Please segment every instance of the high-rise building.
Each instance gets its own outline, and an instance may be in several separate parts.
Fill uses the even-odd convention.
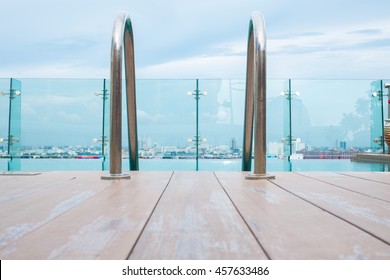
[[[230,149],[233,151],[237,149],[237,142],[235,138],[233,137],[230,142]]]

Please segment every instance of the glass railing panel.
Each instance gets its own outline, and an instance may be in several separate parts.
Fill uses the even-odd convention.
[[[9,171],[17,171],[21,170],[21,120],[21,81],[12,78],[8,80],[8,88],[6,85],[7,82],[3,81],[1,88],[2,110],[0,138],[1,148],[1,155],[3,163],[5,162],[4,158],[7,158],[7,167],[1,169]]]
[[[195,118],[196,114],[195,99],[187,94],[195,89],[195,80],[141,80],[136,80],[138,136],[139,159],[140,170],[195,170],[195,152],[193,143],[188,141],[194,136],[195,130]],[[125,159],[123,163],[123,170],[129,170],[129,162]],[[127,125],[125,121],[123,131],[127,132]],[[124,145],[128,145],[127,138],[123,138]]]
[[[384,122],[386,122],[386,120],[390,119],[390,93],[389,88],[385,87],[389,85],[390,85],[390,80],[382,80],[382,86],[383,92],[382,90],[383,98],[383,110]],[[389,143],[385,143],[387,142],[385,141],[384,148],[385,153],[389,153],[390,155],[390,150]]]
[[[288,138],[290,134],[290,115],[289,96],[291,89],[290,80],[282,79],[268,79],[267,82],[267,158],[267,170],[272,171],[290,171],[291,167],[288,161],[289,151],[289,143]]]
[[[206,91],[207,95],[201,97],[199,105],[200,110],[199,121],[199,128],[202,142],[201,142],[199,170],[210,170],[241,171],[242,159],[243,135],[243,128],[245,109],[245,79],[208,79],[199,81],[200,92]],[[283,89],[284,80],[271,80],[267,80],[267,166],[269,170],[284,170],[283,161],[279,160],[283,155],[283,142],[282,144],[284,119],[283,118],[283,98],[280,93]]]
[[[355,80],[298,80],[268,79],[267,87],[267,171],[387,171],[389,166],[363,163],[351,163],[350,156],[358,152],[378,152],[381,148],[375,140],[382,126],[380,103],[373,93],[383,88],[383,116],[388,118],[387,91],[382,86],[389,81]],[[196,142],[198,144],[199,170],[241,171],[245,90],[245,79],[200,79],[196,88],[196,79],[182,80],[136,80],[140,170],[196,170]],[[21,143],[22,169],[26,171],[59,170],[108,170],[108,140],[105,147],[102,142],[109,139],[109,81],[101,79],[22,79],[21,104],[22,125],[21,132],[23,139]],[[8,138],[9,104],[7,94],[0,103],[0,137]],[[123,90],[123,170],[129,170],[127,136],[125,90]],[[8,143],[3,141],[0,145],[0,168],[5,171],[8,167]],[[0,91],[9,92],[10,79],[0,79]],[[197,112],[195,90],[199,89],[198,112],[198,142],[196,140],[196,120]]]
[[[282,155],[284,159],[285,158],[289,160],[289,158],[292,153],[292,144],[291,140],[292,134],[291,128],[292,129],[291,123],[292,124],[291,120],[292,116],[292,98],[291,79],[284,81],[284,85],[280,95],[283,98],[279,98],[284,101],[280,105],[279,110],[283,107],[283,124],[282,122],[283,130],[283,135],[281,139],[281,141],[283,144],[283,151]]]
[[[201,79],[199,82],[200,93],[207,92],[207,96],[201,96],[199,102],[199,133],[200,137],[199,150],[200,161],[199,166],[199,170],[216,170],[237,171],[241,171],[241,162],[243,139],[244,107],[245,95],[245,80],[235,79]]]
[[[94,139],[98,139],[102,132],[102,99],[95,93],[101,93],[102,87],[102,79],[23,79],[23,102],[22,106],[23,130],[23,170],[101,170],[102,161],[101,156],[101,145]]]
[[[101,128],[102,126],[100,137],[93,139],[95,143],[101,146],[102,164],[102,170],[109,170],[110,166],[109,153],[110,144],[109,146],[110,134],[110,81],[106,79],[102,79],[102,91],[95,94],[101,98],[101,108],[102,112],[101,116]]]
[[[292,112],[292,108],[296,101],[295,96],[299,94],[295,91],[293,91],[291,79],[287,79],[289,80],[284,81],[284,86],[280,93],[282,103],[280,107],[283,107],[283,125],[282,123],[283,131],[283,135],[280,141],[283,143],[282,150],[278,158],[283,159],[283,171],[291,171],[292,167],[290,159],[293,153],[294,153],[293,148],[293,143],[295,143],[297,139],[295,139],[292,130],[293,117]]]
[[[383,97],[384,111],[384,118],[390,119],[390,104],[389,102],[390,98],[389,94],[389,90],[388,88],[384,88],[383,90],[383,94],[384,98]],[[390,80],[382,80],[383,86],[384,87],[389,84],[390,84]]]
[[[383,136],[384,130],[383,132],[384,116],[384,86],[382,80],[379,80],[371,82],[370,95],[370,106],[371,112],[370,116],[371,128],[371,142],[370,140],[372,152],[377,153],[385,153],[385,145]]]
[[[9,100],[6,95],[0,95],[0,138],[8,139],[9,113]],[[0,143],[0,171],[4,171],[8,170],[8,141],[4,141]],[[0,79],[0,92],[9,93],[10,79]]]
[[[21,101],[23,94],[22,95],[21,81],[13,78],[10,78],[10,89],[7,96],[9,97],[9,128],[7,140],[8,144],[8,154],[10,157],[8,164],[8,171],[21,171],[21,145],[22,141],[21,120]]]
[[[301,93],[292,107],[292,134],[301,140],[294,145],[294,151],[296,154],[296,161],[292,163],[292,170],[308,170],[299,159],[301,155],[306,159],[321,160],[330,159],[341,160],[350,163],[350,157],[358,152],[371,151],[372,144],[371,137],[372,122],[371,117],[371,80],[292,80],[292,87]],[[314,170],[326,170],[325,161],[317,164],[313,163],[310,168]],[[341,171],[345,168],[340,166]]]

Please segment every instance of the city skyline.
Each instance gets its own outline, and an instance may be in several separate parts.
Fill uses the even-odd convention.
[[[383,0],[358,2],[349,0],[341,2],[334,0],[317,3],[306,0],[289,1],[285,0],[275,1],[256,0],[244,1],[228,1],[216,0],[201,2],[171,0],[152,4],[150,0],[131,3],[123,0],[105,1],[80,1],[17,0],[2,3],[3,15],[0,19],[0,30],[3,41],[10,43],[0,44],[0,90],[8,91],[9,77],[22,78],[22,117],[23,141],[30,143],[64,144],[70,141],[86,145],[101,136],[101,102],[93,93],[102,91],[102,78],[109,78],[109,58],[112,27],[115,16],[119,10],[126,10],[132,19],[135,41],[136,79],[149,78],[188,79],[156,86],[140,81],[137,85],[139,136],[163,137],[159,142],[176,145],[195,134],[194,121],[195,103],[184,94],[194,89],[194,79],[200,78],[202,90],[207,90],[210,94],[200,101],[201,133],[214,142],[222,142],[221,137],[228,129],[240,141],[242,130],[244,84],[230,85],[228,78],[241,79],[245,78],[247,36],[250,13],[255,10],[262,12],[265,20],[267,41],[267,78],[310,78],[300,81],[295,79],[292,90],[302,92],[301,98],[310,117],[310,126],[319,127],[339,126],[343,119],[343,114],[353,114],[355,99],[369,97],[369,82],[343,84],[337,79],[386,79],[389,71],[387,62],[390,58],[390,32],[385,27],[390,25],[386,12],[390,2]],[[279,92],[285,90],[285,80],[271,81],[267,94],[269,99],[278,98]],[[279,123],[285,111],[282,106],[277,106],[271,117],[279,121],[276,139],[287,136],[281,130],[286,122]],[[47,78],[76,78],[71,86],[60,81],[43,82],[39,85],[32,85],[28,78]],[[0,127],[1,137],[6,137],[7,125],[7,102],[1,102]],[[222,82],[206,81],[215,77],[227,79]],[[94,78],[93,82],[86,84],[80,78]],[[163,110],[177,102],[173,110]],[[352,133],[347,141],[355,141]],[[29,32],[24,31],[28,24]]]
[[[102,92],[103,80],[95,79],[22,79],[21,109],[22,145],[91,145],[94,139],[100,139],[102,132],[102,97],[95,94]],[[371,80],[292,80],[292,129],[293,137],[298,137],[308,144],[322,146],[333,146],[336,141],[347,141],[351,146],[366,147],[370,145],[370,137],[368,129],[370,121],[370,103],[378,98],[372,97]],[[162,145],[181,146],[195,135],[195,100],[186,93],[195,87],[195,80],[151,80],[137,80],[137,102],[138,136],[142,138],[149,137]],[[242,144],[245,90],[245,80],[216,79],[216,80],[199,80],[199,88],[208,92],[207,96],[202,96],[199,102],[199,134],[212,145],[226,144],[233,136]],[[286,94],[286,80],[268,80],[267,114],[268,140],[277,142],[288,136],[288,115]],[[0,118],[0,137],[7,138],[9,96],[0,96],[5,101],[0,103],[1,113]],[[123,144],[127,143],[126,117],[123,121]],[[367,111],[364,116],[356,110],[357,102],[368,105],[360,110]],[[360,118],[365,128],[364,133],[355,122]],[[0,85],[8,86],[9,80],[0,78]],[[295,95],[296,90],[300,92],[299,96]],[[106,136],[109,129],[106,126]],[[125,108],[122,116],[126,115]]]

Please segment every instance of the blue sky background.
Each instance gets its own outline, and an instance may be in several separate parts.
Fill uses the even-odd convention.
[[[159,1],[107,0],[15,0],[11,1],[1,0],[0,32],[1,36],[0,53],[0,77],[15,77],[19,78],[36,77],[60,77],[109,78],[109,59],[112,27],[117,11],[126,10],[132,19],[135,39],[137,78],[193,78],[228,77],[241,78],[245,76],[246,46],[249,19],[252,11],[260,10],[265,17],[268,49],[268,78],[388,78],[390,71],[390,18],[388,14],[390,4],[388,0],[355,1],[349,0],[328,0],[324,1],[292,0],[209,0],[205,1],[173,0]]]
[[[271,103],[269,127],[274,133],[268,134],[272,141],[279,141],[285,134],[283,127],[285,115],[281,93],[285,88],[287,78],[308,80],[293,80],[292,90],[302,92],[300,97],[294,97],[293,114],[299,119],[294,123],[310,131],[323,130],[323,126],[339,128],[322,144],[318,139],[325,139],[319,134],[305,136],[305,131],[295,130],[294,135],[304,142],[332,146],[338,141],[350,141],[348,145],[370,145],[368,135],[354,136],[343,131],[340,125],[346,115],[354,113],[356,99],[363,98],[369,103],[371,99],[371,81],[381,79],[389,80],[390,74],[390,0],[359,1],[259,0],[167,0],[163,1],[105,0],[14,0],[10,1],[0,0],[0,90],[7,90],[10,77],[22,78],[22,132],[24,145],[91,145],[92,139],[101,136],[101,99],[93,94],[102,90],[102,78],[109,78],[111,38],[114,19],[119,11],[126,10],[131,17],[134,31],[137,86],[137,108],[140,138],[148,138],[165,145],[186,145],[187,139],[193,137],[195,126],[195,101],[185,94],[195,88],[195,79],[200,78],[200,89],[208,91],[208,96],[201,98],[200,109],[201,134],[213,145],[228,144],[233,136],[241,144],[243,116],[244,80],[226,80],[231,78],[244,79],[246,69],[246,49],[250,14],[255,10],[261,11],[265,19],[267,38],[267,58],[268,78],[282,78],[268,82],[267,100]],[[0,104],[0,137],[6,137],[8,126],[8,98],[2,97]],[[94,78],[91,80],[43,80],[30,78]],[[190,79],[180,80],[145,81],[144,78]],[[365,81],[340,81],[323,79],[369,79]],[[208,80],[211,78],[224,78],[225,80]]]

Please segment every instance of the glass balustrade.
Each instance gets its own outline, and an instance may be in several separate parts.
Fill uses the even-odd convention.
[[[293,79],[268,79],[267,84],[267,170],[277,171],[388,171],[388,164],[376,164],[351,162],[350,158],[359,152],[387,153],[388,149],[383,140],[383,123],[388,115],[386,80],[315,80]],[[16,96],[10,112],[9,95],[3,94],[0,104],[0,137],[6,140],[0,143],[0,170],[18,170],[32,171],[55,170],[109,170],[109,109],[110,95],[109,79],[0,79],[0,90],[8,94],[12,86],[22,88],[21,95]],[[178,80],[138,79],[136,83],[137,98],[138,144],[141,170],[209,170],[240,171],[243,136],[245,79],[184,79]],[[123,169],[128,171],[127,122],[123,117]],[[21,141],[9,150],[9,135]],[[10,132],[9,123],[17,123],[18,113],[21,117],[19,124],[11,127],[21,132]],[[10,167],[10,159],[19,158],[21,163],[12,162]],[[122,109],[125,115],[125,100]]]
[[[21,169],[21,102],[21,83],[19,80],[11,78],[9,81],[9,86],[6,90],[2,90],[1,95],[4,103],[6,107],[8,103],[8,110],[4,110],[4,112],[8,112],[8,130],[4,126],[0,133],[4,135],[0,137],[0,143],[6,143],[5,148],[3,144],[2,150],[7,152],[3,153],[7,159],[8,157],[7,167],[7,171],[20,171]]]
[[[7,139],[8,137],[9,114],[9,102],[7,98],[5,98],[5,95],[0,95],[0,138]],[[8,170],[8,143],[5,141],[0,141],[0,170]],[[0,91],[6,93],[4,92],[8,92],[9,88],[10,79],[0,79]]]

